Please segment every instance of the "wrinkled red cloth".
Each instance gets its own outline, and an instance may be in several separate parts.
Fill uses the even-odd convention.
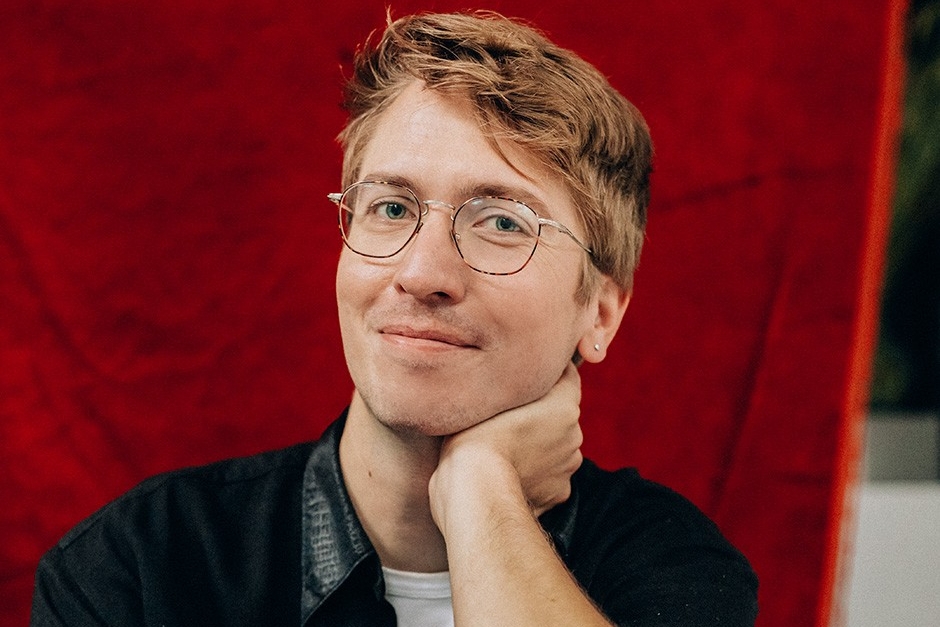
[[[0,624],[26,624],[35,563],[62,533],[99,506],[154,472],[313,439],[348,401],[351,391],[339,339],[332,280],[341,243],[328,193],[339,189],[342,67],[369,31],[383,24],[386,0],[325,4],[305,1],[214,0],[209,1],[13,0],[0,9],[0,474]],[[575,10],[564,2],[488,2],[486,7],[529,19],[597,65],[647,116],[658,149],[649,235],[631,307],[606,363],[583,368],[585,453],[605,467],[629,465],[693,498],[750,558],[762,580],[760,625],[794,626],[827,613],[833,578],[833,525],[839,521],[865,376],[888,187],[878,180],[896,94],[883,98],[884,79],[895,71],[884,51],[897,45],[897,0],[725,2],[656,2],[585,0]],[[395,2],[392,11],[464,8],[465,2]]]

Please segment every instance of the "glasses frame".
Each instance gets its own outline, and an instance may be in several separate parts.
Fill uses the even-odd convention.
[[[451,226],[450,231],[451,239],[459,255],[466,265],[476,272],[496,276],[508,276],[520,272],[526,267],[533,256],[541,240],[542,226],[547,225],[555,228],[572,239],[593,261],[594,254],[591,248],[585,244],[565,225],[557,221],[539,216],[537,212],[525,203],[511,198],[498,196],[476,196],[466,200],[458,206],[439,200],[421,200],[415,192],[406,186],[386,181],[371,180],[353,182],[342,191],[327,194],[327,198],[338,206],[338,226],[345,246],[354,253],[367,258],[384,259],[391,258],[403,251],[419,232],[423,224],[423,218],[429,213],[431,205],[441,205],[450,209]],[[460,237],[456,230],[456,217],[463,208],[473,202],[482,199],[493,199],[511,202],[522,206],[532,212],[538,224],[538,229],[532,249],[525,261],[518,269],[508,272],[490,272],[476,267],[467,260],[459,244]],[[352,189],[362,185],[387,185],[407,191],[423,209],[419,214],[414,230],[398,249],[388,255],[372,255],[357,250],[351,245],[343,228],[343,199]]]

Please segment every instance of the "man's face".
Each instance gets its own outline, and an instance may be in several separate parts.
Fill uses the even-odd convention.
[[[421,230],[402,252],[388,259],[368,259],[343,247],[337,274],[337,299],[345,356],[356,390],[373,417],[392,429],[429,435],[447,435],[466,429],[500,412],[540,398],[555,384],[594,320],[595,300],[580,306],[575,299],[585,254],[571,239],[551,228],[544,228],[536,253],[521,272],[504,277],[477,273],[463,262],[450,237],[451,209],[432,203]],[[513,145],[499,145],[505,158],[484,137],[468,103],[436,94],[415,83],[408,87],[380,117],[374,134],[363,150],[359,179],[395,182],[411,188],[421,200],[439,200],[457,206],[474,195],[500,195],[524,202],[541,215],[564,223],[582,240],[586,239],[571,200],[562,183]]]

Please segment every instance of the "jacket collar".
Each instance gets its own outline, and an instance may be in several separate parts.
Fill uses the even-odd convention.
[[[330,594],[336,590],[357,566],[376,553],[359,521],[345,487],[339,461],[339,443],[346,418],[345,412],[330,425],[313,448],[305,470],[302,500],[302,544],[301,567],[302,571],[301,624],[304,624]]]
[[[339,459],[339,443],[346,420],[348,408],[326,430],[313,448],[305,470],[302,499],[302,545],[301,566],[302,570],[301,625],[305,623],[329,596],[335,592],[358,566],[372,559],[374,563],[375,575],[373,593],[380,599],[384,594],[384,586],[376,553],[356,514],[343,480]],[[564,558],[569,551],[579,497],[573,484],[571,498],[541,516],[540,523],[551,536],[558,552]]]

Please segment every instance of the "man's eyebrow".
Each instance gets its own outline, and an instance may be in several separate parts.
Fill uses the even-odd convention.
[[[543,217],[551,217],[549,207],[538,195],[527,188],[518,185],[494,182],[468,182],[457,187],[451,194],[452,200],[459,204],[473,197],[488,196],[507,198],[524,203]],[[371,172],[360,180],[379,181],[399,185],[410,189],[422,200],[430,200],[425,195],[423,190],[414,181],[403,175],[379,171]],[[449,201],[445,198],[436,198],[432,200],[440,200]]]
[[[412,190],[416,193],[418,193],[418,191],[410,180],[403,176],[389,173],[375,172],[361,177],[357,180],[366,181],[383,182],[402,186]]]
[[[524,203],[540,215],[545,217],[548,207],[545,202],[541,200],[540,196],[525,187],[496,183],[481,183],[467,186],[459,190],[464,199],[480,196],[490,196],[507,198]]]

